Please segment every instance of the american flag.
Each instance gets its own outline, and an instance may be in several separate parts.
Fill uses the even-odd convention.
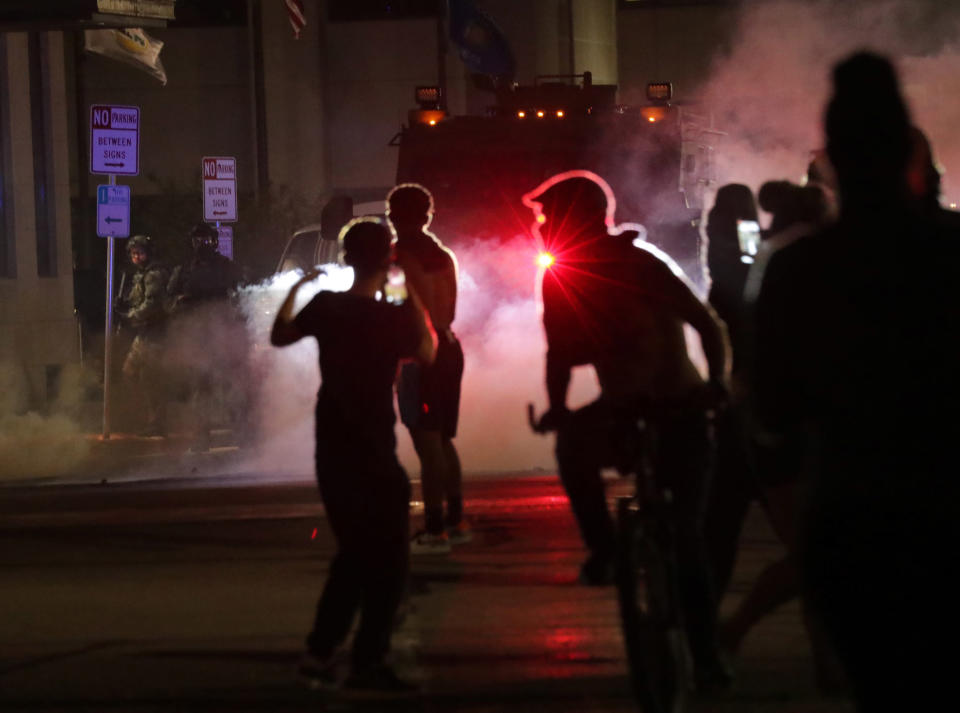
[[[304,12],[304,6],[302,0],[284,0],[288,14],[289,19],[295,38],[299,39],[300,33],[302,29],[306,24]]]

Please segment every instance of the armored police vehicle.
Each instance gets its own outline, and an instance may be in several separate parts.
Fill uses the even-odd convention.
[[[672,101],[672,84],[664,82],[647,85],[647,103],[641,106],[620,106],[616,100],[617,86],[593,84],[589,71],[581,75],[539,77],[533,86],[511,86],[496,91],[496,104],[483,116],[450,116],[443,108],[438,87],[417,87],[418,108],[409,112],[408,125],[393,139],[399,148],[397,181],[421,183],[433,193],[437,211],[432,230],[449,244],[477,239],[506,241],[526,232],[532,219],[520,201],[524,194],[554,174],[573,169],[591,170],[609,181],[618,201],[617,220],[643,223],[650,241],[672,256],[695,281],[700,275],[698,224],[706,192],[714,182],[713,144],[718,134],[708,116]]]

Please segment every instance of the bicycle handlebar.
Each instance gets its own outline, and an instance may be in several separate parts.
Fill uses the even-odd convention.
[[[678,399],[658,400],[647,398],[638,398],[628,405],[623,406],[625,410],[639,417],[648,416],[653,417],[664,414],[690,412],[706,412],[715,411],[725,408],[729,401],[729,393],[723,385],[714,383],[706,383],[687,396]],[[529,426],[534,433],[543,434],[556,429],[543,425],[543,414],[538,419],[533,403],[527,403],[527,418]]]

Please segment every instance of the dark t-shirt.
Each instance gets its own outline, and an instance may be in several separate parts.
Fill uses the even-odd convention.
[[[295,318],[295,323],[303,334],[315,336],[319,344],[321,380],[317,406],[317,424],[318,446],[325,440],[329,446],[348,448],[350,443],[367,443],[378,451],[387,446],[392,450],[395,445],[394,434],[393,386],[399,360],[414,355],[419,342],[419,333],[413,308],[409,305],[397,306],[355,294],[323,291],[316,295]]]

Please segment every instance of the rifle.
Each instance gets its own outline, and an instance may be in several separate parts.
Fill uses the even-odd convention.
[[[115,315],[123,298],[123,294],[127,273],[126,271],[122,271],[119,286],[116,294],[113,300],[113,308]],[[114,330],[117,335],[121,332],[122,324],[121,320],[118,317]]]

